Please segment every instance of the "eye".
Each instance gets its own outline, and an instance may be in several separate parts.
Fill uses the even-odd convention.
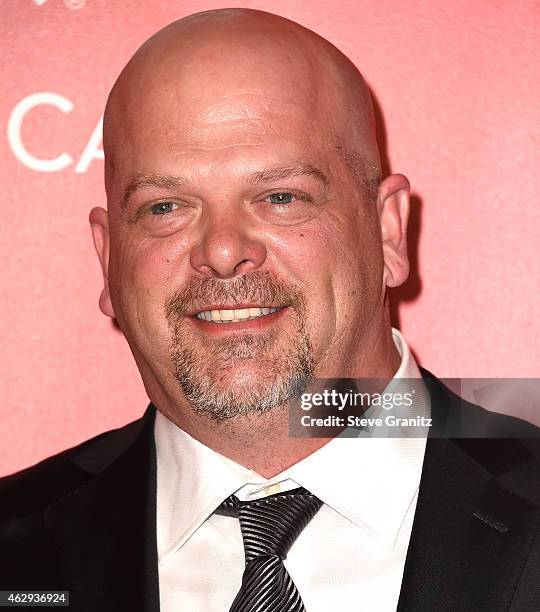
[[[178,208],[178,204],[174,202],[165,201],[163,202],[159,202],[154,204],[150,206],[149,210],[152,215],[163,215],[169,213]]]
[[[270,203],[275,204],[289,204],[292,202],[292,198],[296,197],[295,194],[288,192],[278,192],[267,195],[265,199],[270,199]]]
[[[254,214],[265,222],[280,226],[288,226],[307,222],[319,214],[326,202],[325,194],[314,191],[310,194],[303,191],[290,190],[286,189],[280,190],[278,184],[274,188],[255,196],[250,205],[250,209]]]

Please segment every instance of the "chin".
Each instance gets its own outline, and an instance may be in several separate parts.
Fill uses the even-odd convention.
[[[283,406],[292,398],[302,393],[310,380],[310,369],[289,370],[278,372],[274,369],[266,367],[244,367],[240,365],[219,373],[183,370],[177,372],[177,379],[184,395],[195,412],[219,421],[250,414],[262,414]]]

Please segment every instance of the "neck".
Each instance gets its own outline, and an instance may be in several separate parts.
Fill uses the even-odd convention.
[[[266,414],[245,416],[225,423],[217,423],[210,427],[206,426],[200,440],[215,451],[252,470],[266,478],[270,478],[282,472],[311,454],[329,442],[332,438],[293,438],[289,436],[288,412],[281,407]]]
[[[329,442],[332,438],[312,438],[304,437],[294,438],[289,435],[289,406],[281,406],[265,413],[244,415],[220,422],[211,419],[210,417],[196,414],[184,400],[180,408],[177,401],[170,401],[161,389],[153,389],[149,395],[154,403],[166,417],[204,445],[267,478],[271,478],[310,455]],[[357,359],[352,369],[348,366],[345,377],[391,379],[398,369],[401,361],[392,339],[390,328],[388,334],[375,345],[378,349],[362,359]],[[337,375],[331,370],[325,377],[344,377],[343,373]]]

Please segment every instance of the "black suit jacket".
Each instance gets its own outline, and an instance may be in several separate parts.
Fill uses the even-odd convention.
[[[492,414],[457,397],[424,370],[423,374],[430,391],[434,425],[427,443],[419,494],[398,606],[398,611],[497,611],[530,612],[540,609],[540,452],[539,429],[517,419]],[[142,418],[119,429],[108,432],[0,481],[0,590],[17,589],[70,590],[71,609],[77,612],[159,612],[159,596],[156,539],[156,467],[153,428],[155,409],[151,404]],[[440,429],[465,430],[470,435],[484,435],[486,427],[495,434],[513,437],[486,439],[435,438]]]

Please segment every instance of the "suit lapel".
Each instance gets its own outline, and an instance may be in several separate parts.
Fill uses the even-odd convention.
[[[71,605],[80,612],[129,610],[133,612],[159,612],[159,602],[155,516],[156,484],[153,427],[155,409],[150,407],[142,419],[125,428],[108,434],[78,454],[72,461],[80,468],[95,474],[82,486],[49,506],[45,514],[45,521],[52,534],[60,559],[60,571],[63,581],[71,590]]]
[[[447,610],[483,610],[492,612],[508,610],[539,522],[537,506],[498,483],[497,476],[515,467],[515,463],[528,461],[528,454],[517,440],[506,439],[462,440],[428,438],[417,506],[405,568],[398,608],[399,611],[440,609]],[[436,418],[448,414],[448,398],[439,386],[432,390],[432,406]]]

